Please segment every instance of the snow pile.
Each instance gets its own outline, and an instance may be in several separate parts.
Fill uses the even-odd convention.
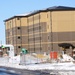
[[[63,54],[63,60],[66,61],[74,61],[74,59],[70,56],[66,54]]]
[[[74,59],[70,56],[66,54],[63,54],[61,59],[60,57],[60,60],[65,62],[66,61],[74,61]]]
[[[0,57],[0,63],[8,63],[9,61],[9,57],[5,56],[7,57]]]
[[[13,63],[18,64],[20,63],[20,55],[12,57],[9,58],[9,63]]]

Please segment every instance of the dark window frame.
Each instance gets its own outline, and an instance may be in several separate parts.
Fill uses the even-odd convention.
[[[17,29],[21,29],[21,27],[17,27]]]
[[[18,46],[18,48],[21,48],[21,46]]]
[[[20,35],[19,37],[18,35],[18,39],[21,39]]]
[[[17,17],[17,20],[20,20],[20,17]]]

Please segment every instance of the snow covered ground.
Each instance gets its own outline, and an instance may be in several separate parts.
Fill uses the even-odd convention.
[[[24,69],[37,70],[56,70],[54,69],[59,70],[75,70],[75,65],[72,61],[73,61],[75,60],[71,57],[65,54],[64,56],[63,54],[63,59],[58,58],[60,59],[60,62],[48,63],[39,63],[41,62],[40,58],[38,61],[37,58],[35,58],[32,56],[28,54],[24,57],[26,57],[25,60],[24,64],[25,63],[26,64],[20,65],[19,66],[20,62],[20,55],[10,58],[4,57],[6,58],[0,58],[0,62],[1,60],[0,65],[1,66],[3,66],[17,68]],[[71,62],[64,62],[66,61],[70,61]],[[7,61],[6,62],[6,60],[7,60]],[[61,61],[62,61],[62,62],[61,63]],[[27,65],[27,63],[28,63],[28,64]],[[37,64],[36,65],[36,63],[37,63]]]
[[[35,70],[47,70],[54,71],[49,73],[53,74],[54,72],[54,75],[75,75],[75,63],[74,65],[71,61],[71,63],[54,63],[50,64],[52,63],[39,64],[35,64],[25,65],[21,65],[9,63],[2,63],[4,64],[0,63],[0,66],[10,67],[13,68],[22,69]]]
[[[41,64],[37,64],[23,65],[16,64],[8,63],[0,63],[0,66],[10,67],[22,69],[36,70],[75,70],[75,63],[74,65],[71,61],[71,63],[47,63]]]
[[[75,75],[75,65],[72,61],[73,61],[73,59],[67,55],[63,55],[63,57],[62,61],[64,61],[68,60],[66,61],[71,60],[71,61],[72,62],[67,62],[61,63],[63,62],[55,63],[39,63],[41,64],[37,63],[39,64],[32,63],[34,64],[24,65],[19,65],[20,61],[20,56],[12,57],[14,58],[9,59],[9,62],[0,62],[0,66],[10,67],[19,69],[23,69],[34,70],[51,70],[55,71],[53,70],[60,71],[60,73],[59,71],[60,75]],[[2,58],[2,60],[3,60],[3,59]],[[1,60],[0,59],[0,61],[1,61]]]

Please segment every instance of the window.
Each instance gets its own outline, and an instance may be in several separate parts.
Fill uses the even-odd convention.
[[[18,46],[18,48],[21,48],[21,46]]]
[[[18,20],[20,20],[19,16],[17,19]]]
[[[17,29],[20,29],[20,27],[17,27]]]
[[[48,41],[49,39],[49,34],[48,36]]]
[[[39,29],[41,29],[41,26],[39,26]]]
[[[18,40],[19,39],[22,37],[18,36]]]

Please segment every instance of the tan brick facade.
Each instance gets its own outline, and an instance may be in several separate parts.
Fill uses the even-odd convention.
[[[61,48],[58,47],[58,43],[73,43],[71,44],[75,45],[75,7],[74,9],[72,8],[68,9],[70,8],[64,9],[66,8],[61,9],[61,8],[59,9],[55,8],[57,9],[52,9],[39,11],[35,13],[33,13],[23,16],[15,16],[6,20],[5,19],[6,31],[6,42],[7,44],[11,44],[14,45],[15,49],[15,53],[19,54],[21,50],[21,48],[25,48],[30,52],[34,52],[41,53],[45,52],[49,53],[49,52],[54,50],[55,51],[61,52]]]

